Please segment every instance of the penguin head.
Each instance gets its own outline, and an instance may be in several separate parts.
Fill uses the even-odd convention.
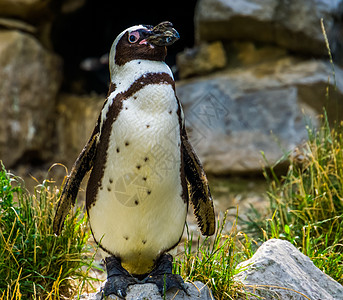
[[[116,66],[121,66],[133,60],[141,59],[155,61],[164,61],[167,53],[166,47],[172,44],[179,39],[179,34],[173,27],[172,23],[166,21],[161,23],[154,27],[150,25],[139,25],[130,27],[119,34],[113,43],[111,48],[109,60],[111,73]]]

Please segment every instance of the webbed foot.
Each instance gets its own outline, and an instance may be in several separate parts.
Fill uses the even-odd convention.
[[[106,258],[105,257],[105,261],[107,273],[107,279],[104,286],[102,290],[104,296],[109,296],[107,295],[114,294],[118,296],[118,297],[125,298],[127,293],[127,289],[129,285],[137,284],[139,281],[130,275],[129,272],[124,269],[121,265],[120,260],[113,256],[110,257]]]
[[[173,259],[170,254],[165,254],[157,261],[155,269],[142,281],[145,283],[152,283],[157,285],[159,291],[162,296],[169,290],[173,288],[178,288],[176,289],[182,290],[188,295],[184,282],[181,276],[176,274],[172,274],[172,263]]]

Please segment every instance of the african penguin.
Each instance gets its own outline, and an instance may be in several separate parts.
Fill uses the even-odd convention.
[[[109,256],[105,259],[108,278],[104,288],[104,295],[114,294],[125,298],[127,286],[139,282],[155,282],[161,293],[173,287],[184,289],[183,282],[180,276],[171,273],[172,258],[167,252],[176,247],[182,237],[190,198],[201,230],[204,235],[213,235],[215,228],[213,204],[206,176],[200,162],[188,140],[184,125],[182,108],[175,94],[175,85],[172,72],[164,61],[167,53],[166,48],[178,39],[179,35],[170,22],[163,22],[155,26],[145,25],[133,26],[120,33],[113,43],[109,58],[111,81],[108,95],[90,139],[76,161],[65,185],[59,202],[54,222],[54,233],[59,234],[62,229],[64,220],[75,200],[81,182],[86,173],[91,170],[86,193],[86,204],[91,229],[94,239]]]

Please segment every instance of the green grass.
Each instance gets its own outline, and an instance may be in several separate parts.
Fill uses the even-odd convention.
[[[281,178],[276,175],[272,166],[264,171],[268,186],[268,196],[270,201],[269,216],[257,215],[250,219],[251,236],[237,230],[236,223],[227,231],[226,216],[218,223],[215,237],[193,241],[193,236],[188,233],[188,239],[184,244],[184,251],[174,259],[174,271],[190,282],[201,281],[208,285],[216,300],[241,298],[246,299],[251,297],[240,283],[233,280],[238,271],[236,267],[239,263],[252,257],[257,246],[253,239],[259,237],[262,241],[272,238],[286,239],[295,245],[298,249],[311,258],[315,265],[343,285],[343,123],[331,128],[325,114],[320,129],[308,128],[308,141],[289,158],[289,167],[287,173]],[[0,266],[0,300],[15,299],[43,299],[50,300],[59,299],[63,296],[78,295],[87,277],[79,270],[83,266],[90,268],[92,262],[90,258],[85,259],[85,250],[89,232],[86,227],[86,218],[79,208],[67,218],[62,236],[55,237],[52,232],[52,222],[58,196],[58,191],[52,182],[46,181],[36,187],[35,194],[29,195],[20,179],[10,174],[3,167],[0,173]],[[71,278],[76,278],[80,286],[72,286]]]
[[[280,238],[288,240],[312,260],[315,265],[338,282],[343,284],[343,123],[336,125],[331,128],[325,113],[319,129],[308,128],[308,140],[301,148],[297,149],[296,155],[290,155],[288,173],[280,179],[276,176],[273,167],[270,172],[265,172],[269,185],[268,195],[270,200],[270,216],[265,222],[255,222],[260,225],[265,239],[274,238]]]
[[[247,237],[244,233],[238,232],[235,223],[228,234],[224,230],[226,222],[226,213],[221,223],[218,221],[216,234],[212,240],[207,237],[201,243],[199,239],[194,250],[193,243],[193,236],[188,234],[188,238],[184,244],[184,252],[176,257],[174,263],[174,272],[181,275],[188,282],[200,281],[206,284],[210,289],[215,299],[235,299],[239,296],[247,297],[246,293],[243,289],[241,284],[234,280],[234,276],[240,271],[235,268],[239,263],[250,258],[253,254],[252,250],[253,246],[251,239]]]
[[[81,209],[77,209],[66,219],[65,228],[61,235],[57,237],[52,233],[52,223],[58,195],[58,191],[52,182],[46,181],[36,187],[34,194],[30,195],[25,189],[22,180],[7,172],[2,164],[0,176],[0,299],[48,299],[59,299],[60,295],[69,296],[71,289],[71,278],[87,279],[81,270],[81,266],[89,266],[90,260],[85,259],[86,251],[85,247],[89,236],[89,231],[85,229],[86,219]]]
[[[92,262],[85,251],[89,233],[86,227],[86,217],[80,208],[67,217],[61,236],[55,237],[52,231],[52,222],[59,193],[53,182],[45,181],[36,187],[34,194],[28,194],[21,179],[7,172],[3,166],[0,172],[0,255],[0,300],[15,299],[41,299],[52,300],[64,298],[68,299],[81,293],[82,285],[88,277],[81,271],[81,267],[91,268]],[[233,280],[238,263],[252,256],[251,243],[247,236],[238,232],[235,225],[228,234],[224,233],[226,218],[225,214],[223,221],[218,223],[216,235],[211,241],[208,237],[203,242],[199,242],[194,250],[192,235],[184,244],[184,253],[175,258],[174,271],[182,275],[186,281],[201,281],[207,284],[213,292],[215,299],[234,299],[239,295],[246,295],[239,284]],[[75,286],[72,282],[77,282],[80,286]]]

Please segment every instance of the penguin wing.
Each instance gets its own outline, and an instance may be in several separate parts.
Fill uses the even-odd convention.
[[[184,162],[184,167],[185,175],[188,185],[189,196],[194,208],[194,213],[196,217],[198,224],[203,235],[209,236],[214,234],[215,230],[215,216],[214,212],[213,201],[211,195],[207,178],[201,163],[189,141],[185,130],[182,136],[182,151]]]
[[[61,233],[64,223],[66,217],[70,210],[71,206],[75,204],[75,200],[79,190],[80,185],[84,177],[88,171],[92,168],[97,146],[97,142],[99,135],[99,130],[98,126],[96,126],[91,137],[86,145],[80,154],[75,162],[69,175],[67,179],[60,197],[58,203],[53,223],[53,230],[56,235],[58,235]]]

